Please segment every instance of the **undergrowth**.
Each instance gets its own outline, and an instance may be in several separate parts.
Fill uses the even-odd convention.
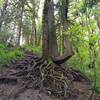
[[[89,68],[88,65],[89,63],[88,56],[86,60],[83,61],[85,62],[81,62],[76,53],[67,63],[68,65],[69,66],[74,69],[77,70],[81,71],[81,72],[91,80],[92,86],[92,90],[93,88],[96,92],[100,93],[100,61],[99,60],[100,56],[99,54],[97,60],[96,58],[96,63],[94,68]]]
[[[4,68],[6,65],[10,64],[12,60],[15,60],[19,58],[23,55],[23,52],[20,48],[16,47],[17,48],[13,47],[7,47],[6,44],[0,44],[0,69]]]
[[[37,46],[27,45],[22,46],[27,49],[27,50],[37,54],[42,54],[42,50],[41,46]]]
[[[69,60],[67,64],[69,65],[67,66],[70,66],[74,69],[79,70],[84,74],[91,80],[93,89],[99,93],[100,93],[100,65],[99,67],[100,62],[98,61],[97,60],[96,65],[95,72],[96,70],[96,75],[95,77],[94,68],[90,69],[88,67],[88,60],[85,60],[87,61],[83,63],[79,62],[79,60],[76,54],[75,56],[74,56]],[[12,60],[14,60],[19,59],[22,55],[23,57],[24,52],[23,51],[20,47],[10,47],[10,48],[5,45],[6,44],[1,44],[0,42],[0,69],[4,68],[7,64],[10,64]],[[41,54],[40,55],[42,54],[42,50],[41,46],[35,47],[34,47],[30,45],[23,45],[25,46],[21,46],[23,47],[27,49],[27,50],[37,54]],[[94,79],[95,80],[96,78],[96,85],[95,83]]]

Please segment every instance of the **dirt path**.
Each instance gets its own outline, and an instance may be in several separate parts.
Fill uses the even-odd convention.
[[[44,60],[40,57],[32,53],[27,53],[22,59],[15,61],[7,68],[0,74],[0,100],[90,100],[91,96],[91,95],[93,92],[91,89],[91,85],[89,80],[78,71],[72,70],[73,69],[67,70],[66,69],[56,66],[58,67],[53,67],[53,68],[57,69],[52,71],[56,72],[52,74],[52,80],[49,76],[47,81],[47,77],[43,80],[45,81],[41,90],[41,81],[42,81],[44,77],[42,79],[41,72],[42,72],[41,67],[42,65],[42,69],[44,68],[46,69],[42,71],[47,71],[45,72],[46,74],[44,75],[51,75],[52,70],[52,65],[49,66],[45,60]],[[100,97],[95,94],[97,93],[94,93],[91,100],[100,100]],[[69,85],[65,85],[67,80],[72,80]],[[60,74],[58,76],[58,69],[62,76],[63,73],[63,78],[61,78]],[[55,82],[55,87],[53,86],[54,84],[53,82]],[[64,98],[64,94],[66,93],[66,95]],[[67,86],[68,87],[63,87],[63,86]],[[64,84],[61,83],[63,82]],[[48,66],[50,67],[47,67]],[[67,76],[67,79],[66,78]]]
[[[6,84],[7,85],[2,84],[4,85],[0,85],[0,100],[60,100],[56,98],[51,96],[51,97],[48,95],[44,93],[39,93],[39,90],[29,89],[28,89],[21,93],[16,97],[13,97],[15,93],[15,92],[19,90],[18,87],[19,89],[18,84],[14,85],[10,85]]]

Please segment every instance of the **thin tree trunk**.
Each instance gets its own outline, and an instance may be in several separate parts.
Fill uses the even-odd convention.
[[[6,13],[6,11],[8,0],[5,0],[3,7],[3,9],[1,10],[0,23],[0,32],[1,30],[2,24],[4,20],[4,17]]]
[[[69,0],[62,0],[61,3],[62,1],[61,5],[62,3],[61,8],[61,21],[63,28],[62,33],[63,31],[62,38],[62,52],[64,53],[65,48],[64,47],[64,42],[66,37],[65,37],[64,33],[67,31],[68,27],[68,21],[67,23],[68,17],[68,10],[69,4]]]
[[[32,32],[30,40],[30,44],[36,46],[37,42],[37,38],[36,29],[36,25],[35,18],[33,18],[32,21]]]
[[[25,44],[29,45],[30,43],[29,39],[30,41],[29,36],[30,35],[26,35],[24,36],[25,40]]]
[[[19,28],[18,39],[17,46],[20,46],[20,42],[22,33],[21,34],[22,30],[22,25],[23,21],[22,23],[24,9],[24,5],[25,1],[20,2],[22,3],[21,6],[21,11],[19,17]]]
[[[41,45],[41,41],[42,39],[40,34],[37,39],[37,46],[40,46]]]

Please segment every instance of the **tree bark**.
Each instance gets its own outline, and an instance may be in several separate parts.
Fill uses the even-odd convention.
[[[71,43],[70,42],[68,39],[68,37],[65,38],[64,41],[65,52],[64,53],[62,56],[59,56],[57,43],[56,34],[55,23],[54,14],[54,10],[53,1],[51,0],[46,0],[44,5],[43,16],[42,28],[43,30],[43,57],[47,59],[50,57],[52,58],[53,62],[57,64],[62,64],[66,62],[64,61],[66,61],[74,54]],[[70,1],[66,0],[62,0],[62,6],[61,10],[62,12],[61,16],[62,14],[61,18],[63,27],[63,32],[67,31],[66,30],[66,28],[68,28],[67,20],[68,8],[68,2]],[[67,4],[67,8],[66,6]]]
[[[30,40],[30,44],[36,46],[37,42],[37,38],[36,29],[36,25],[35,18],[33,16],[32,23],[32,33],[30,37],[31,37]]]
[[[3,5],[3,9],[1,10],[0,23],[0,32],[1,30],[2,24],[4,20],[4,17],[6,13],[7,3],[8,5],[8,0],[5,0]]]
[[[20,11],[21,9],[19,17],[19,23],[18,21],[19,26],[18,24],[19,28],[18,39],[17,46],[20,46],[20,42],[22,33],[21,34],[22,30],[22,26],[23,22],[22,21],[23,17],[24,7],[25,1],[24,0],[20,1],[21,5],[20,3],[21,8]]]
[[[72,46],[69,40],[68,41],[68,37],[66,37],[64,41],[64,46],[65,50],[63,55],[54,57],[52,57],[53,62],[58,65],[60,65],[64,63],[72,57],[74,53]]]
[[[55,25],[54,12],[54,8],[53,1],[51,0],[45,0],[44,8],[43,13],[42,25],[43,37],[43,56],[46,60],[47,59],[52,56],[54,56],[54,57],[58,55],[58,49],[57,45],[56,32]]]
[[[62,47],[64,54],[63,54],[60,56],[52,57],[53,62],[59,65],[65,63],[69,58],[70,60],[70,56],[71,58],[74,53],[71,42],[69,41],[68,37],[65,37],[63,33],[62,35]],[[68,12],[69,0],[62,0],[61,3],[60,11],[61,13],[61,22],[63,27],[63,31],[61,32],[65,33],[67,31],[68,27],[68,21],[67,23],[68,17]]]
[[[36,1],[34,0],[30,0],[31,4],[32,4],[32,8],[29,10],[32,10],[32,32],[30,40],[30,44],[36,46],[37,44],[37,39],[36,26],[36,21],[35,20],[37,15],[36,10]]]

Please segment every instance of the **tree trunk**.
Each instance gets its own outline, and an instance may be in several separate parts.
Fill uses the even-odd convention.
[[[34,0],[30,0],[31,4],[32,4],[32,8],[29,10],[32,10],[32,32],[30,40],[30,44],[36,46],[37,42],[37,38],[36,29],[36,21],[35,20],[37,15],[36,10],[36,1]]]
[[[59,65],[65,63],[69,58],[70,60],[70,56],[71,58],[74,53],[72,46],[72,45],[69,40],[67,36],[66,38],[63,33],[62,35],[62,47],[64,54],[60,56],[54,57],[52,57],[53,62]],[[61,14],[61,22],[63,27],[63,31],[61,32],[65,33],[68,28],[68,21],[67,23],[68,16],[68,12],[69,0],[62,0],[61,2],[61,6],[60,10]]]
[[[22,23],[23,16],[24,8],[25,1],[22,0],[21,3],[20,7],[21,5],[21,9],[19,17],[19,23],[18,21],[19,26],[18,24],[19,28],[18,39],[17,46],[20,46],[20,42],[22,33],[21,34],[22,30],[22,25],[23,21]]]
[[[30,44],[30,40],[29,35],[25,35],[23,36],[25,40],[25,44],[28,45]]]
[[[66,37],[64,41],[64,46],[65,50],[63,55],[54,57],[52,57],[53,62],[58,65],[60,65],[64,63],[71,58],[74,53],[72,46],[70,42],[67,37]]]
[[[4,17],[6,13],[6,11],[8,0],[5,0],[3,7],[3,9],[1,10],[0,23],[0,32],[1,30],[2,24],[4,20]]]
[[[30,44],[36,46],[37,42],[37,40],[36,29],[36,25],[35,18],[33,16],[32,23],[32,33],[30,37],[31,37],[30,40]]]
[[[40,46],[42,41],[40,40],[42,40],[42,36],[40,35],[38,35],[37,42],[37,46]]]
[[[68,17],[68,10],[69,4],[69,0],[61,0],[61,9],[60,7],[61,15],[61,22],[63,27],[62,34],[63,32],[62,37],[62,52],[64,53],[65,48],[64,47],[64,42],[66,37],[65,37],[64,33],[67,31],[68,27],[68,21],[67,23]]]
[[[56,34],[55,25],[54,12],[54,8],[53,1],[51,0],[45,0],[44,8],[43,13],[42,25],[43,37],[42,36],[43,40],[43,57],[47,59],[52,56],[54,56],[54,57],[58,55],[58,50],[57,43]]]

